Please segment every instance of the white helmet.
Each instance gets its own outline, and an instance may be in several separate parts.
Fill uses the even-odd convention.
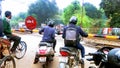
[[[72,16],[69,21],[71,23],[76,24],[77,22],[77,17],[76,16]]]

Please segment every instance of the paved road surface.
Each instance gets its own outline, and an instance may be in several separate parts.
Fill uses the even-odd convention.
[[[19,34],[21,35],[18,35],[22,37],[22,41],[23,39],[27,44],[27,51],[25,56],[23,57],[25,58],[19,59],[21,60],[15,59],[17,67],[18,68],[42,68],[40,63],[36,64],[33,64],[33,62],[35,55],[36,49],[39,47],[37,47],[42,37],[42,35],[30,34]],[[54,61],[50,64],[49,68],[58,68],[59,56],[58,58],[59,52],[59,47],[62,47],[63,45],[63,38],[62,40],[61,35],[57,36],[56,34],[57,43],[56,48],[56,56],[54,57]],[[96,49],[85,46],[86,55],[88,52],[95,52],[96,50]],[[85,68],[89,68],[87,67],[90,65],[88,61],[85,61]]]

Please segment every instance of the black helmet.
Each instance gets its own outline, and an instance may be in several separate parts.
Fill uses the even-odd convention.
[[[54,21],[52,20],[48,22],[48,26],[53,27],[54,27]]]
[[[5,13],[5,17],[11,16],[11,12],[10,11],[6,11]]]
[[[70,23],[75,24],[77,23],[77,17],[76,16],[72,16],[69,21]]]

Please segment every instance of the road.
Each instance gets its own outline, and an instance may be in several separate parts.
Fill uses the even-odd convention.
[[[27,51],[24,57],[23,58],[18,60],[19,59],[15,59],[17,68],[42,68],[40,63],[34,64],[33,65],[34,56],[35,58],[35,53],[38,47],[38,45],[42,37],[42,35],[34,34],[17,34],[22,37],[22,41],[23,39],[27,44]],[[49,68],[58,68],[59,59],[58,54],[59,56],[59,47],[60,47],[64,46],[63,42],[63,38],[62,40],[61,35],[56,35],[57,42],[56,49],[55,48],[56,52],[55,54],[54,61],[50,64]],[[86,55],[87,54],[90,52],[95,52],[96,50],[96,49],[89,47],[85,46]],[[85,68],[88,68],[89,64],[90,65],[88,61],[85,61]],[[87,58],[86,56],[85,58]]]

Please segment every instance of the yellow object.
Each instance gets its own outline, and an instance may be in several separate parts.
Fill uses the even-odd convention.
[[[96,35],[94,34],[88,34],[88,37],[94,37]]]
[[[119,38],[118,36],[106,36],[107,39],[115,39],[115,40]]]

